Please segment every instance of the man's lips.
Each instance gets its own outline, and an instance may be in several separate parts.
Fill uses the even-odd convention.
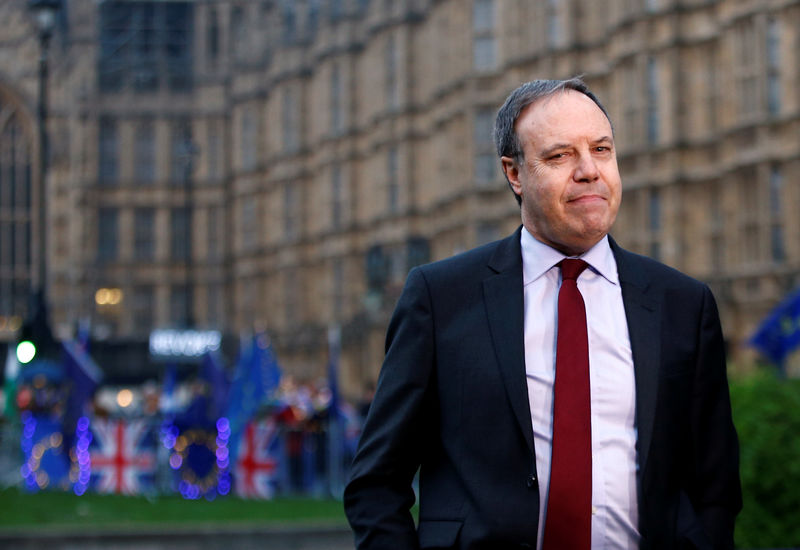
[[[606,201],[606,198],[600,195],[596,194],[586,194],[568,200],[569,203],[580,204],[596,202],[601,201]]]

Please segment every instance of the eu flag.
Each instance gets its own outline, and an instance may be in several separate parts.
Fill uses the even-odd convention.
[[[250,342],[243,345],[236,365],[236,369],[229,393],[226,415],[230,423],[231,435],[230,439],[231,463],[235,463],[240,438],[248,421],[252,418],[266,399],[279,385],[281,372],[266,334],[255,334]]]
[[[750,340],[750,344],[754,346],[772,362],[781,368],[787,355],[800,345],[800,290],[797,290],[774,309],[762,323]]]
[[[64,413],[64,424],[68,447],[72,445],[72,437],[79,418],[86,413],[86,406],[91,400],[98,385],[102,381],[103,373],[99,367],[82,347],[77,342],[69,341],[63,343],[63,369],[68,382],[68,397]]]
[[[216,351],[209,351],[203,356],[202,365],[202,376],[209,385],[210,401],[210,409],[209,414],[215,421],[226,412],[225,410],[228,403],[228,394],[230,386],[225,368],[220,359]]]

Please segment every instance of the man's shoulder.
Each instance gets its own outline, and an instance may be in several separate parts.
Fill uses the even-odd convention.
[[[502,239],[481,245],[446,258],[422,265],[415,268],[423,273],[425,277],[446,278],[456,275],[464,277],[470,275],[483,276],[494,271],[490,268],[493,258],[497,258],[498,253],[502,256],[507,256],[511,262],[515,255],[519,255],[519,231]],[[514,249],[515,239],[517,244],[515,253]],[[519,261],[521,266],[521,255]]]
[[[705,283],[677,269],[650,257],[624,249],[612,240],[612,250],[616,259],[620,278],[624,282],[630,282],[642,285],[653,283],[671,287],[690,287],[703,288],[708,287]]]

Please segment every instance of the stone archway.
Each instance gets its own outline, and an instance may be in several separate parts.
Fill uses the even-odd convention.
[[[33,121],[30,114],[13,92],[0,84],[0,330],[15,330],[27,313],[33,274],[33,242],[34,156],[34,144]]]

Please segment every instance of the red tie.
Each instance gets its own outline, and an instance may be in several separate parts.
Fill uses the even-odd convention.
[[[588,341],[584,301],[577,287],[577,278],[588,264],[582,260],[565,259],[561,262],[562,282],[558,298],[558,315],[552,451],[549,492],[542,550],[589,550],[591,545],[591,433]]]

